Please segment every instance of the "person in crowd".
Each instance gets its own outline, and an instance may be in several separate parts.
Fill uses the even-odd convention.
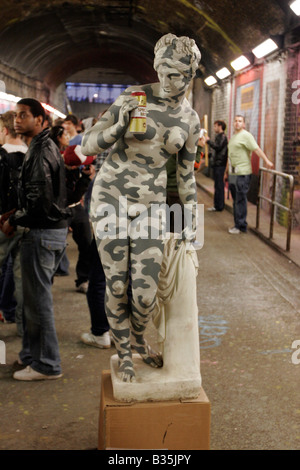
[[[51,128],[53,124],[53,120],[50,114],[46,113],[45,121],[44,122],[43,127],[44,129],[48,128],[52,129]]]
[[[69,145],[80,145],[82,140],[82,134],[78,132],[79,121],[77,117],[78,116],[72,115],[74,114],[69,114],[64,120],[62,124],[63,127],[65,128],[69,135]]]
[[[58,147],[62,155],[64,151],[69,145],[69,135],[67,130],[62,126],[63,120],[61,120],[57,122],[59,123],[50,128],[50,132],[49,136],[55,143]],[[63,255],[60,262],[58,267],[55,273],[55,276],[69,276],[69,267],[70,263],[67,254],[67,249]]]
[[[91,325],[90,332],[82,333],[81,338],[82,342],[90,346],[94,346],[103,349],[108,349],[111,345],[111,340],[109,330],[109,325],[106,314],[105,307],[105,291],[106,285],[104,272],[97,248],[95,238],[93,237],[90,247],[89,255],[90,267],[88,280],[87,297],[87,301],[90,315]]]
[[[162,367],[162,357],[149,346],[144,337],[145,328],[155,309],[158,278],[162,261],[164,242],[158,237],[135,237],[138,224],[148,220],[152,208],[166,201],[167,176],[165,166],[170,156],[177,152],[177,172],[180,198],[183,204],[189,204],[192,224],[184,229],[183,238],[190,240],[195,240],[196,229],[195,225],[197,197],[194,173],[194,163],[200,128],[199,118],[185,97],[185,93],[198,67],[200,53],[194,41],[184,37],[179,38],[169,33],[159,40],[155,48],[154,67],[158,74],[159,82],[153,84],[131,87],[124,91],[97,123],[85,133],[82,145],[83,154],[93,155],[113,146],[96,179],[93,190],[91,208],[96,240],[106,278],[106,312],[119,359],[119,377],[124,382],[135,380],[131,346],[137,351],[148,365],[155,367]],[[147,127],[144,134],[136,134],[129,130],[130,113],[139,106],[132,92],[145,92],[147,100]],[[114,208],[117,220],[114,226],[118,233],[115,237],[106,232],[112,224],[105,224],[105,215],[101,218],[101,207]],[[129,313],[127,291],[129,280],[129,265],[132,278],[132,311]],[[138,208],[141,204],[144,209],[140,214]]]
[[[90,266],[90,259],[89,255],[90,245],[92,241],[92,232],[88,214],[84,207],[84,196],[94,175],[95,170],[92,164],[95,158],[94,156],[86,156],[82,154],[80,145],[76,145],[67,147],[63,154],[66,170],[66,181],[68,206],[71,211],[71,216],[69,220],[69,226],[72,230],[72,236],[78,247],[78,258],[76,266],[76,273],[77,277],[75,281],[76,290],[77,292],[86,294],[88,287],[88,278]]]
[[[58,126],[62,126],[62,125],[64,122],[64,118],[59,117],[55,119],[54,119],[51,127]]]
[[[4,262],[1,267],[0,284],[0,321],[4,323],[15,323],[15,313],[17,304],[14,295],[15,287],[13,271],[13,262],[12,257],[10,253]],[[22,336],[23,326],[21,323],[22,330],[19,334]]]
[[[228,142],[227,137],[224,132],[225,132],[226,126],[225,122],[221,120],[216,120],[214,123],[214,130],[216,137],[214,143],[207,135],[206,139],[206,143],[214,150],[213,160],[211,164],[213,170],[214,184],[214,205],[207,210],[212,212],[216,211],[223,211],[225,202],[224,192],[225,188],[224,181],[224,176],[227,164],[228,152]]]
[[[64,151],[69,145],[70,138],[67,130],[61,125],[55,125],[50,128],[50,132],[49,136],[55,143],[59,149],[62,155]]]
[[[88,276],[90,265],[89,249],[92,239],[91,228],[88,215],[84,209],[83,204],[83,197],[88,188],[92,178],[94,177],[94,167],[90,165],[94,161],[94,157],[87,157],[82,154],[80,145],[69,145],[69,138],[68,131],[62,126],[54,126],[50,132],[50,136],[59,148],[64,158],[66,178],[67,196],[67,201],[71,212],[71,216],[68,222],[69,226],[72,230],[72,236],[78,247],[78,258],[76,266],[76,272],[77,278],[75,281],[75,287],[77,292],[86,293],[88,286]],[[69,262],[66,251],[57,270],[56,275],[68,275]]]
[[[230,167],[229,172],[229,186],[233,199],[234,222],[234,226],[228,230],[230,234],[236,234],[247,232],[247,195],[250,185],[252,171],[251,156],[253,151],[257,156],[263,159],[268,169],[272,169],[274,166],[259,146],[252,134],[245,129],[245,121],[243,115],[236,115],[234,121],[234,128],[235,132],[229,141],[228,148],[228,154]],[[229,165],[227,165],[227,174]]]
[[[49,129],[43,129],[45,114],[44,108],[39,101],[31,98],[23,98],[17,102],[16,106],[14,123],[15,131],[25,137],[28,148],[20,174],[19,201],[18,209],[2,223],[2,231],[8,236],[14,233],[17,227],[21,226],[25,228],[21,244],[21,261],[23,288],[23,300],[25,327],[22,342],[22,349],[19,355],[19,362],[26,367],[14,373],[13,377],[17,380],[26,381],[57,379],[62,376],[61,362],[59,348],[54,319],[54,311],[52,293],[52,278],[66,247],[67,223],[68,211],[66,207],[66,192],[64,163],[58,148],[49,136]]]
[[[0,116],[0,142],[1,146],[0,151],[0,211],[3,221],[17,207],[18,199],[17,192],[18,180],[26,151],[27,147],[23,140],[16,133],[14,127],[14,111],[9,111]],[[7,279],[3,286],[10,285],[14,285],[14,293],[12,298],[8,299],[9,291],[3,292],[2,300],[7,308],[11,302],[14,306],[16,301],[14,320],[15,320],[18,335],[22,337],[23,331],[23,305],[22,282],[20,260],[20,242],[24,231],[24,227],[17,227],[10,238],[6,237],[4,233],[0,230],[0,273],[4,262],[6,262],[8,256],[11,255],[12,270],[8,269],[6,272],[6,276],[12,275],[14,277],[10,281]]]

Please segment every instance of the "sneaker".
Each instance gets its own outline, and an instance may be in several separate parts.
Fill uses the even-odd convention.
[[[84,333],[81,335],[81,339],[85,344],[103,349],[109,349],[111,345],[111,341],[109,332],[108,331],[106,332],[100,336],[96,336],[90,333]]]
[[[238,228],[234,227],[233,227],[227,231],[231,234],[239,234],[240,232],[240,230]]]
[[[17,380],[24,381],[48,380],[52,380],[56,379],[61,378],[63,374],[53,375],[46,375],[38,372],[34,370],[29,366],[25,367],[27,368],[17,371],[13,374],[13,378]]]
[[[86,294],[88,289],[88,282],[85,282],[76,287],[76,290],[77,292]]]
[[[215,212],[216,210],[216,208],[215,207],[211,207],[207,209],[209,212]]]

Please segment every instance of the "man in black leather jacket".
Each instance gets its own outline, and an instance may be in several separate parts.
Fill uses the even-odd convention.
[[[212,142],[207,136],[207,142],[214,151],[214,156],[212,164],[214,179],[215,186],[214,199],[214,206],[208,209],[210,211],[222,211],[224,208],[224,175],[227,163],[228,153],[228,141],[226,136],[224,133],[226,126],[225,122],[221,120],[217,120],[214,124],[214,130],[216,134],[215,142]]]
[[[26,98],[19,101],[16,106],[14,123],[16,132],[26,137],[28,148],[20,174],[19,206],[16,212],[3,222],[2,230],[8,236],[12,233],[17,225],[26,227],[25,233],[21,243],[21,261],[23,285],[25,328],[24,332],[22,349],[19,355],[19,363],[28,367],[14,373],[14,379],[28,381],[50,379],[55,379],[62,376],[59,349],[54,320],[52,293],[52,279],[66,246],[67,226],[66,191],[65,182],[64,163],[58,148],[49,136],[49,129],[43,129],[43,124],[45,117],[44,109],[38,101],[30,98]]]

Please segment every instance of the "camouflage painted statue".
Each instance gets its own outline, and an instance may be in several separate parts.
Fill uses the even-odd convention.
[[[149,346],[144,338],[145,328],[155,309],[158,279],[161,267],[164,245],[163,240],[150,229],[156,222],[157,208],[166,201],[166,191],[167,175],[165,167],[169,157],[177,152],[177,175],[179,195],[183,204],[192,211],[197,202],[194,174],[194,163],[200,129],[199,117],[184,96],[196,72],[201,55],[193,39],[167,34],[158,41],[155,47],[154,68],[158,75],[159,82],[145,85],[130,87],[123,92],[94,126],[85,133],[81,149],[85,155],[94,155],[112,146],[110,153],[97,176],[92,193],[91,218],[106,278],[106,312],[119,358],[119,376],[123,382],[135,382],[131,346],[137,351],[146,363],[153,367],[162,367],[162,357]],[[129,124],[132,113],[138,106],[138,102],[131,92],[144,92],[146,96],[146,128],[144,133],[134,133],[129,131]],[[132,310],[128,309],[127,290],[130,270],[132,280]],[[195,237],[195,228],[192,224],[183,231],[183,238],[191,240]]]

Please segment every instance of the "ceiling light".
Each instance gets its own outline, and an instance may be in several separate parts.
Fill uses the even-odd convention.
[[[66,117],[66,115],[62,113],[48,104],[44,103],[41,103],[45,110],[63,119],[67,118]]]
[[[253,54],[258,58],[261,58],[272,52],[278,48],[277,44],[271,39],[268,39],[262,43],[258,46],[252,50]]]
[[[203,81],[209,86],[211,86],[215,84],[216,82],[217,84],[217,80],[212,75],[208,77]]]
[[[290,8],[294,11],[295,14],[299,16],[300,14],[300,0],[296,0],[290,4]]]
[[[223,68],[219,70],[216,74],[218,77],[218,78],[223,79],[227,77],[231,74],[229,70],[225,67],[223,67]]]
[[[6,92],[0,92],[0,99],[10,102],[17,103],[21,98],[17,96],[10,94],[4,93]]]
[[[237,71],[242,69],[250,65],[250,61],[243,55],[239,57],[238,58],[231,62],[231,66]]]

